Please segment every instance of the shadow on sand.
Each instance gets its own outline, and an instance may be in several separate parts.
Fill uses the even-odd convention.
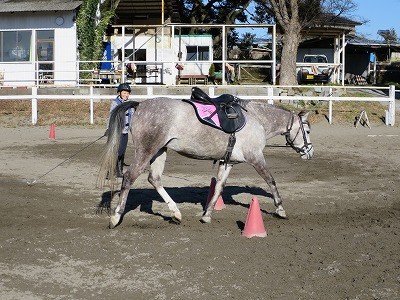
[[[128,196],[125,210],[120,221],[122,222],[123,216],[130,211],[138,209],[142,212],[161,217],[168,222],[172,222],[172,217],[153,212],[153,201],[160,202],[164,202],[155,189],[151,188],[147,189],[131,189]],[[184,203],[201,204],[204,211],[207,200],[209,188],[207,187],[174,187],[170,188],[166,188],[167,192],[177,204]],[[227,205],[237,205],[245,208],[249,208],[249,204],[240,203],[234,200],[233,196],[238,194],[245,193],[251,195],[272,198],[273,195],[260,188],[256,187],[228,186],[224,188],[223,195],[224,203]],[[112,200],[117,201],[119,190],[113,192],[111,191],[103,192],[101,200],[97,206],[97,214],[105,213],[111,214],[111,204]],[[262,209],[262,213],[274,215],[275,214]],[[244,224],[238,224],[239,227],[244,227]]]

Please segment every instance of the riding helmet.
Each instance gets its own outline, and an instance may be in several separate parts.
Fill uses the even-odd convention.
[[[127,92],[131,93],[131,88],[129,84],[125,83],[122,83],[118,86],[117,91],[118,93],[123,91],[127,91]]]

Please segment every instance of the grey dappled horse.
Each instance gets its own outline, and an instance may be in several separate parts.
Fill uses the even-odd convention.
[[[277,135],[285,135],[287,143],[305,159],[311,159],[314,151],[309,137],[310,127],[308,120],[308,114],[302,113],[297,114],[279,107],[249,100],[239,100],[241,105],[246,109],[245,115],[247,122],[243,129],[235,133],[236,141],[228,165],[221,160],[226,152],[229,134],[201,123],[196,117],[193,107],[188,102],[167,98],[156,98],[140,102],[128,101],[118,106],[112,113],[110,117],[108,138],[101,162],[99,173],[99,182],[103,184],[106,178],[113,178],[114,173],[121,130],[124,126],[124,113],[129,108],[134,108],[135,112],[132,120],[133,160],[123,177],[118,204],[110,219],[110,229],[118,225],[124,212],[129,190],[132,185],[148,164],[150,165],[148,180],[154,187],[167,204],[172,213],[172,218],[177,222],[181,222],[182,216],[176,204],[164,189],[161,179],[167,155],[167,147],[189,158],[220,161],[214,193],[201,219],[205,223],[211,222],[211,215],[215,204],[224,187],[232,166],[236,163],[245,162],[251,165],[266,182],[271,190],[276,208],[276,215],[286,219],[286,214],[273,177],[267,167],[263,153],[267,140]]]

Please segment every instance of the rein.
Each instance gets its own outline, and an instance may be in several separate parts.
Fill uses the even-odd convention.
[[[293,113],[291,111],[291,115],[289,120],[288,121],[286,132],[284,134],[288,145],[289,145],[298,153],[303,153],[303,155],[307,153],[310,145],[313,145],[307,141],[306,134],[304,127],[305,124],[309,126],[310,126],[309,122],[307,121],[301,121],[301,118],[299,118],[299,123],[300,125],[298,130],[295,136],[291,141],[290,137],[290,133],[293,127],[295,117]],[[303,136],[304,144],[302,147],[298,147],[294,145],[294,140],[297,138],[298,134],[299,136],[300,130]]]

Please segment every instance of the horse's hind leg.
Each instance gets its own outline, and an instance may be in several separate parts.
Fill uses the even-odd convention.
[[[266,182],[270,188],[274,199],[274,203],[276,207],[276,213],[279,217],[284,218],[286,218],[286,213],[282,205],[282,200],[280,196],[277,188],[276,183],[271,173],[268,171],[266,163],[264,158],[262,154],[257,161],[253,162],[249,162],[255,169],[258,173]]]
[[[115,207],[114,213],[110,218],[109,227],[112,228],[116,227],[120,223],[121,217],[125,210],[126,203],[130,188],[135,181],[138,177],[144,170],[147,163],[146,159],[138,159],[138,155],[134,161],[125,173],[124,173],[119,196],[119,201],[116,208]]]
[[[172,213],[172,217],[175,222],[180,223],[182,219],[182,216],[176,204],[173,200],[165,190],[162,184],[161,177],[164,170],[165,163],[167,154],[166,148],[162,148],[153,158],[150,163],[150,170],[148,180],[167,204],[169,208]]]
[[[215,189],[214,194],[210,200],[205,212],[201,219],[202,222],[207,223],[211,223],[211,215],[218,198],[221,194],[225,185],[230,172],[232,168],[232,164],[226,165],[222,163],[221,162],[218,169],[217,180],[215,185]]]

